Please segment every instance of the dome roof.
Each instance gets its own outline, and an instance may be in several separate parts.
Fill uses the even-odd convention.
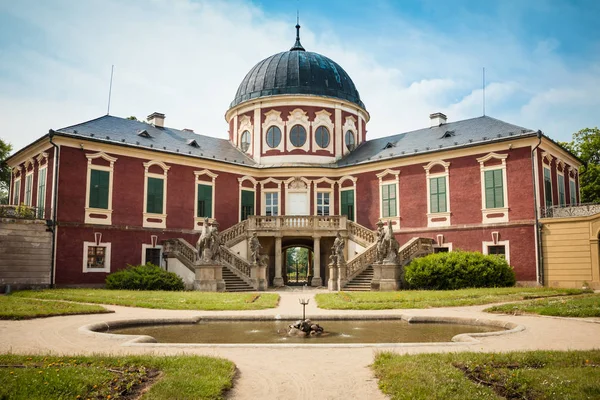
[[[341,99],[354,103],[364,109],[365,107],[353,82],[341,66],[329,58],[314,52],[307,52],[300,43],[298,33],[294,47],[288,51],[273,55],[261,61],[253,67],[240,84],[234,100],[229,107],[233,107],[248,100],[272,96],[292,94],[325,96]]]

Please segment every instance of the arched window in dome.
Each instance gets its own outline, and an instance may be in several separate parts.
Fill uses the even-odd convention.
[[[241,138],[240,145],[241,149],[243,152],[247,152],[250,146],[250,132],[246,130],[242,133]]]
[[[276,126],[270,126],[267,131],[266,141],[268,146],[271,148],[275,148],[279,146],[281,139],[281,130]]]
[[[306,131],[304,127],[300,125],[297,125],[293,126],[290,132],[290,140],[292,144],[296,147],[301,147],[305,144],[306,140]]]
[[[353,151],[355,147],[355,141],[354,134],[352,131],[348,130],[345,135],[345,141],[346,147],[349,151]]]
[[[329,130],[324,126],[320,126],[316,129],[315,134],[315,140],[317,144],[320,148],[327,148],[329,144],[330,138]]]

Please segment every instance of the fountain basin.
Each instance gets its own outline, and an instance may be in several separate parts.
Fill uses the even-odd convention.
[[[325,334],[319,336],[301,337],[291,337],[287,335],[287,328],[297,318],[249,317],[242,318],[208,317],[114,321],[88,325],[80,328],[83,333],[99,335],[116,339],[131,339],[123,345],[182,346],[223,346],[230,347],[259,346],[273,347],[288,346],[306,346],[345,347],[368,346],[374,347],[393,346],[405,346],[425,344],[450,344],[458,342],[478,342],[478,337],[505,334],[524,330],[523,326],[504,321],[494,320],[442,317],[396,316],[373,316],[357,318],[327,317],[318,317],[318,322],[325,330]]]

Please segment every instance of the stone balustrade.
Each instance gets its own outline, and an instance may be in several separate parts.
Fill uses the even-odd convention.
[[[350,238],[357,242],[363,242],[360,244],[365,244],[365,245],[373,243],[376,241],[376,232],[373,231],[363,226],[352,221],[347,221],[348,232]]]
[[[227,246],[232,246],[247,238],[246,237],[246,233],[248,226],[248,220],[244,220],[239,223],[228,228],[220,232],[221,243]]]
[[[554,206],[543,209],[541,214],[543,218],[555,218],[578,217],[582,217],[589,216],[600,213],[600,204],[588,203],[589,204],[584,204],[569,206]]]
[[[220,256],[221,260],[237,270],[243,275],[249,278],[251,277],[251,264],[246,260],[238,256],[229,249],[222,246]]]
[[[277,230],[285,230],[304,231],[308,232],[315,231],[332,231],[345,230],[347,227],[347,216],[296,216],[286,215],[284,216],[250,216],[248,219],[248,230],[252,231]]]

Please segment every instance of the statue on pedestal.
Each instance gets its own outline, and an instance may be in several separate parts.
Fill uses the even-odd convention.
[[[394,235],[393,230],[392,221],[388,221],[388,225],[385,234],[384,240],[386,243],[386,252],[385,257],[382,262],[389,264],[397,264],[399,260],[398,259],[399,244],[396,239]]]
[[[344,250],[345,246],[345,242],[342,237],[340,232],[338,232],[334,241],[332,248],[332,253],[330,256],[330,260],[332,264],[337,265],[345,263]]]
[[[214,221],[211,226],[208,218],[204,218],[204,221],[201,234],[196,246],[197,247],[199,260],[204,263],[215,262],[219,261],[221,240],[218,230],[218,222]]]
[[[386,233],[385,232],[384,224],[380,219],[377,223],[376,242],[377,242],[376,249],[376,263],[381,264],[385,258],[387,254],[387,243],[385,240]]]

